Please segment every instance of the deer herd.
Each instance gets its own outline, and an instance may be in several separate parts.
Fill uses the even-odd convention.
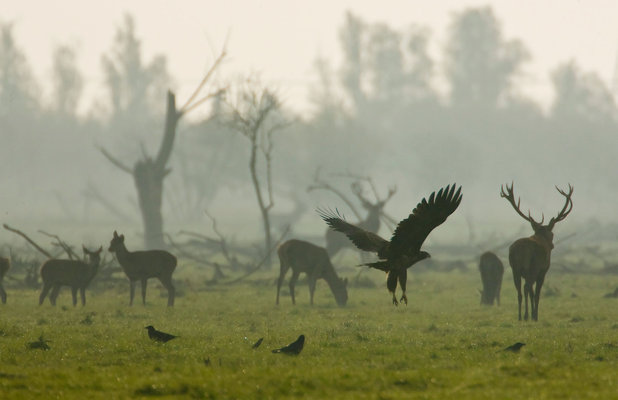
[[[353,188],[368,216],[357,224],[348,223],[337,211],[317,209],[318,213],[328,225],[325,248],[297,239],[291,239],[280,245],[277,251],[280,262],[280,272],[277,280],[276,304],[279,304],[280,290],[287,272],[291,269],[292,275],[289,281],[289,295],[295,305],[295,285],[301,273],[306,274],[312,306],[317,279],[325,279],[338,305],[343,307],[348,301],[347,280],[338,276],[330,260],[342,248],[352,245],[362,251],[376,253],[379,261],[361,264],[387,273],[387,287],[392,296],[393,305],[399,304],[394,294],[398,284],[403,292],[400,301],[407,304],[406,289],[407,269],[431,255],[420,248],[429,234],[455,212],[462,199],[461,187],[448,185],[420,201],[409,216],[399,221],[389,242],[377,235],[385,204],[395,193],[395,189],[390,189],[387,197],[374,203],[364,198],[358,189]],[[516,201],[512,184],[501,187],[500,196],[506,199],[520,217],[531,224],[533,235],[516,240],[509,248],[508,258],[518,299],[518,319],[522,320],[522,298],[525,305],[523,319],[537,321],[540,295],[546,273],[549,269],[553,242],[553,229],[556,223],[565,219],[573,209],[573,186],[569,184],[567,191],[555,187],[565,199],[565,204],[557,215],[544,224],[544,215],[538,223],[532,216],[521,211],[519,197]],[[147,282],[149,278],[157,278],[168,291],[167,306],[174,306],[175,292],[172,276],[177,264],[177,257],[164,250],[128,251],[123,236],[114,231],[108,251],[115,254],[117,260],[129,280],[130,296],[129,305],[133,304],[136,283],[140,281],[142,302],[145,306]],[[85,290],[98,272],[103,248],[93,251],[83,248],[86,260],[49,259],[41,265],[40,274],[43,284],[39,299],[40,306],[49,294],[50,304],[55,305],[61,286],[71,287],[73,305],[77,305],[77,294],[79,290],[82,304],[86,303]],[[481,305],[500,304],[500,293],[504,268],[499,258],[493,252],[486,252],[480,257],[479,268],[482,282]],[[10,267],[10,260],[0,256],[0,298],[5,304],[8,296],[1,282]],[[522,295],[521,286],[522,278],[524,282]]]

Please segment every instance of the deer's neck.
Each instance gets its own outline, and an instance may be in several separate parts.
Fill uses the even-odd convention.
[[[535,234],[528,238],[529,239],[543,247],[547,252],[549,254],[553,248],[553,242],[542,235]]]
[[[125,265],[128,261],[128,259],[131,253],[128,250],[124,244],[123,242],[116,250],[116,254],[118,261],[121,265]]]

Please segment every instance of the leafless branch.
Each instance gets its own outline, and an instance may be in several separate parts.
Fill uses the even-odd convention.
[[[72,250],[72,248],[57,235],[48,233],[42,230],[38,230],[38,232],[42,234],[55,239],[57,243],[51,243],[54,245],[58,246],[63,249],[70,259],[77,259],[81,258]]]
[[[199,93],[210,78],[221,62],[222,62],[226,55],[226,51],[224,47],[220,54],[206,74],[196,89],[179,111],[180,114],[183,114],[189,111],[195,107],[195,104],[191,104],[198,95]],[[199,103],[203,102],[203,99],[198,102]]]
[[[105,148],[98,146],[97,147],[108,160],[114,165],[121,170],[130,174],[133,174],[133,169],[128,167],[122,163],[110,154]]]
[[[16,229],[11,227],[6,224],[2,224],[5,229],[15,233],[21,236],[34,247],[48,258],[53,258],[53,256],[41,247],[31,239],[24,233]]]

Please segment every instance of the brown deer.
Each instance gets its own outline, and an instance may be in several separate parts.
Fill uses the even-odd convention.
[[[377,233],[380,227],[380,220],[384,207],[396,192],[396,188],[390,188],[386,198],[373,203],[363,196],[360,185],[354,184],[352,187],[352,191],[360,201],[362,206],[367,212],[366,218],[355,225],[363,229],[373,233]],[[342,248],[355,248],[353,244],[347,239],[345,235],[329,228],[326,233],[326,250],[329,256],[334,257]]]
[[[6,304],[7,296],[7,294],[3,286],[3,281],[4,277],[9,269],[10,269],[10,261],[9,259],[4,257],[0,257],[0,296],[3,304]]]
[[[481,305],[493,305],[495,300],[498,306],[500,304],[500,296],[501,286],[503,278],[504,268],[503,264],[499,258],[492,252],[488,251],[481,255],[479,263],[479,267],[483,288],[481,292]]]
[[[293,273],[289,283],[290,294],[292,299],[292,303],[295,304],[295,299],[294,290],[296,282],[301,272],[307,273],[308,278],[309,287],[310,293],[310,304],[313,305],[313,298],[317,279],[322,278],[327,282],[333,294],[338,305],[343,307],[347,302],[348,296],[346,287],[347,285],[347,279],[342,279],[337,276],[329,257],[325,249],[305,241],[295,239],[291,239],[283,243],[278,249],[278,254],[280,261],[280,273],[277,284],[277,291],[276,304],[279,304],[279,297],[281,285],[288,270],[291,268]]]
[[[56,302],[61,286],[71,286],[73,307],[77,305],[77,291],[79,290],[83,307],[86,303],[85,294],[85,290],[92,280],[98,271],[100,263],[102,247],[95,251],[90,251],[83,246],[83,251],[89,260],[88,264],[80,260],[58,259],[52,259],[48,260],[41,266],[40,273],[43,283],[43,287],[39,299],[39,305],[42,305],[51,288],[51,293],[49,297],[51,304],[55,306]]]
[[[124,243],[124,235],[118,235],[115,230],[108,251],[115,253],[117,259],[123,270],[129,279],[130,283],[130,305],[133,304],[135,290],[135,286],[138,280],[141,282],[141,293],[144,306],[145,304],[147,281],[150,278],[156,277],[168,291],[168,306],[174,306],[175,289],[172,283],[172,276],[177,264],[177,260],[175,256],[168,252],[163,250],[152,250],[129,252]]]
[[[501,197],[506,198],[518,214],[531,224],[534,234],[529,237],[516,240],[509,248],[509,261],[513,274],[514,283],[518,293],[519,320],[522,320],[521,311],[522,298],[521,287],[521,278],[525,281],[524,286],[525,308],[524,320],[528,320],[528,299],[530,299],[532,320],[538,321],[538,308],[541,290],[545,276],[550,266],[550,258],[553,247],[553,234],[552,230],[557,222],[564,220],[572,210],[573,204],[572,199],[573,187],[570,183],[568,193],[556,187],[559,193],[565,197],[565,204],[557,216],[552,218],[547,225],[543,225],[544,215],[540,223],[534,220],[529,211],[527,217],[520,209],[520,198],[515,202],[512,183],[510,187],[506,184],[506,190],[501,186]]]

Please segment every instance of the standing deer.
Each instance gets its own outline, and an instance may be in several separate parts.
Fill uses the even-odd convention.
[[[144,306],[145,304],[147,281],[150,278],[156,277],[168,291],[168,306],[174,306],[175,289],[172,283],[172,275],[177,264],[177,260],[175,256],[168,252],[163,250],[152,250],[129,252],[124,243],[124,235],[118,235],[115,230],[108,251],[115,253],[117,259],[123,270],[129,279],[130,283],[130,305],[132,305],[137,281],[141,281],[141,293]]]
[[[537,222],[531,217],[530,210],[527,217],[520,209],[520,198],[515,202],[512,183],[511,188],[506,184],[506,192],[502,185],[500,195],[508,201],[519,215],[531,224],[534,234],[529,237],[516,240],[509,248],[509,261],[513,274],[514,283],[518,293],[519,320],[521,320],[521,306],[522,302],[521,283],[522,276],[525,281],[524,286],[525,308],[524,320],[528,320],[528,299],[530,297],[532,320],[538,321],[538,308],[541,290],[545,276],[550,266],[550,258],[553,247],[553,234],[552,230],[557,222],[564,220],[572,210],[573,204],[572,200],[573,186],[569,184],[568,193],[556,187],[559,193],[566,198],[564,206],[557,216],[552,218],[547,225],[543,225],[544,215],[541,222]]]
[[[3,304],[6,304],[7,296],[6,292],[3,286],[3,280],[5,275],[10,268],[10,263],[9,259],[4,257],[0,257],[0,296]]]
[[[480,258],[479,267],[483,288],[481,292],[481,305],[493,305],[495,299],[498,306],[500,304],[500,294],[502,281],[503,279],[504,267],[500,259],[492,252],[489,251],[482,254]]]
[[[364,197],[361,190],[360,185],[352,185],[352,190],[368,213],[365,219],[356,224],[356,226],[373,233],[377,233],[380,227],[380,219],[385,205],[396,192],[397,188],[390,188],[386,198],[373,203]],[[329,228],[326,233],[326,250],[329,256],[333,257],[342,249],[348,247],[355,248],[353,244],[347,239],[345,235]]]
[[[52,259],[48,260],[41,266],[40,273],[43,283],[43,287],[39,299],[39,306],[43,303],[51,288],[51,291],[49,298],[52,305],[55,306],[56,302],[61,286],[71,286],[73,307],[77,305],[77,292],[79,288],[83,307],[86,303],[85,294],[85,290],[92,280],[98,271],[100,263],[102,247],[95,251],[90,251],[83,246],[83,251],[89,260],[88,264],[80,260],[56,259]]]
[[[294,290],[296,282],[301,272],[306,273],[308,277],[310,296],[310,302],[313,306],[313,298],[317,279],[322,278],[327,282],[339,306],[344,306],[347,302],[348,296],[346,287],[347,285],[347,279],[342,279],[338,277],[330,261],[330,259],[325,249],[305,241],[295,239],[291,239],[283,243],[278,249],[278,254],[280,261],[280,273],[277,284],[277,291],[276,304],[279,304],[280,287],[287,272],[291,267],[293,273],[289,283],[290,294],[292,299],[292,303],[295,304],[295,299]]]

